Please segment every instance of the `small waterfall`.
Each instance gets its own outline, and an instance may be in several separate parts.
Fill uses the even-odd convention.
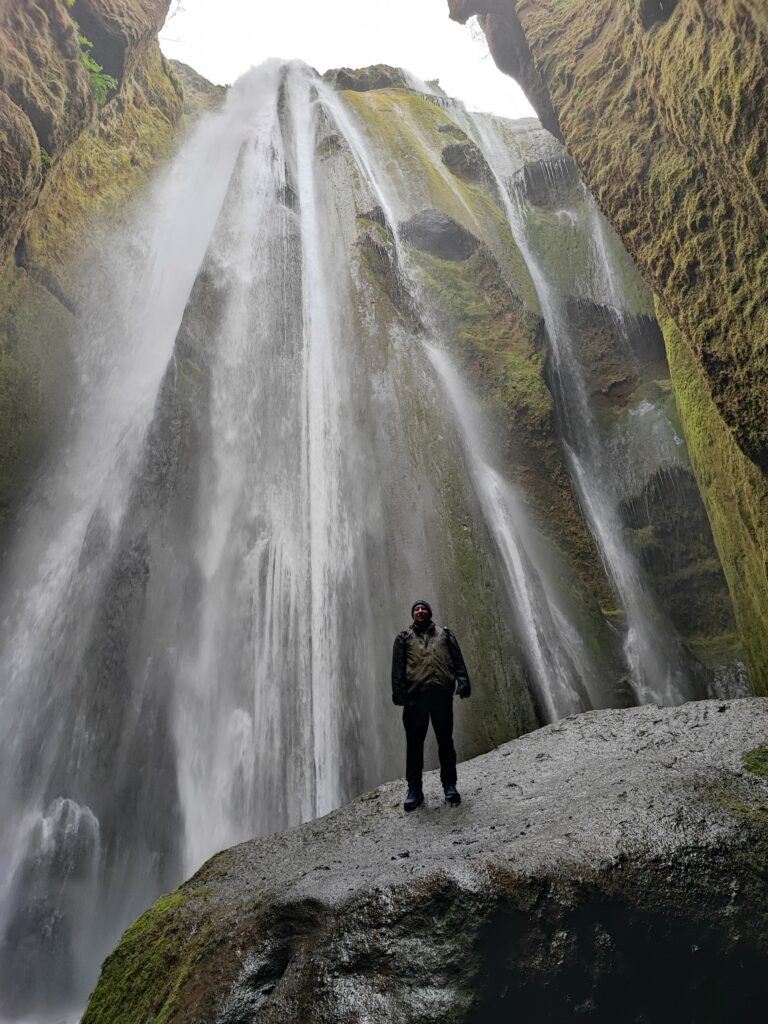
[[[610,699],[603,680],[563,602],[551,553],[545,554],[546,542],[537,534],[513,485],[486,461],[487,453],[478,412],[457,370],[444,350],[430,346],[429,356],[438,373],[460,423],[467,450],[468,467],[505,570],[505,577],[510,590],[511,604],[521,638],[529,659],[537,697],[545,719],[551,721],[609,703]]]
[[[578,345],[569,324],[564,300],[534,251],[529,238],[523,184],[491,117],[466,113],[461,119],[470,137],[480,146],[496,181],[516,244],[525,258],[540,303],[552,352],[558,399],[564,426],[565,448],[576,490],[602,555],[603,562],[627,617],[625,652],[632,685],[639,702],[679,703],[696,696],[697,688],[689,672],[683,649],[644,581],[637,560],[624,539],[617,509],[623,496],[617,488],[615,464],[608,451],[591,407]],[[609,269],[604,225],[593,202],[582,189],[588,208],[587,221],[590,243],[603,287],[602,301],[616,310],[619,318],[625,306],[619,283]],[[573,177],[571,169],[560,162],[546,172],[551,184]],[[565,210],[575,224],[580,223],[577,212]]]

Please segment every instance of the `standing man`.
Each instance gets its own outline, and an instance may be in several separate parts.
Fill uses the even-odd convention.
[[[431,605],[421,599],[411,606],[412,624],[395,638],[392,667],[392,697],[395,705],[404,706],[403,717],[407,743],[406,772],[408,790],[404,805],[405,811],[412,811],[422,804],[424,799],[422,787],[423,747],[431,718],[438,746],[441,779],[447,803],[455,805],[462,801],[456,786],[456,755],[452,737],[454,691],[462,698],[470,697],[471,685],[458,642],[450,630],[433,622]]]

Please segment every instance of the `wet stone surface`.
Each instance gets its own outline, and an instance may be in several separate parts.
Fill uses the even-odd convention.
[[[459,766],[460,807],[445,806],[436,773],[426,776],[426,806],[407,816],[403,812],[404,782],[388,783],[328,816],[271,838],[252,841],[218,855],[186,884],[140,949],[132,949],[131,931],[106,965],[87,1021],[154,1019],[191,1022],[364,1021],[642,1021],[762,1019],[768,988],[764,967],[768,944],[768,770],[768,700],[748,699],[594,712],[563,720]],[[154,935],[164,938],[164,977],[148,983]],[[110,991],[119,991],[123,1016],[108,1014]],[[145,966],[126,979],[126,963]]]

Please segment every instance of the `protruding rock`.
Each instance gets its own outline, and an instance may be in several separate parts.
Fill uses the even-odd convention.
[[[418,249],[428,252],[443,259],[462,262],[474,253],[479,245],[478,239],[449,217],[439,211],[432,209],[425,209],[416,214],[402,226],[403,238]]]
[[[329,70],[322,77],[336,89],[363,92],[379,89],[397,87],[408,87],[408,83],[402,69],[382,64],[360,69],[343,68]]]
[[[492,180],[492,175],[481,152],[474,144],[468,140],[464,142],[458,141],[447,144],[442,151],[442,161],[449,170],[458,177],[471,183]]]

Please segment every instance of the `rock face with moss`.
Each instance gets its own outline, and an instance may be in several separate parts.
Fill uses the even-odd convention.
[[[79,156],[87,176],[57,170],[25,229],[20,276],[77,318],[83,352],[71,430],[65,430],[9,548],[1,660],[18,698],[14,742],[0,744],[1,777],[20,781],[0,792],[13,819],[14,872],[2,930],[12,937],[0,966],[2,1012],[30,1017],[44,1004],[77,1008],[118,928],[218,848],[322,814],[399,771],[401,731],[388,694],[389,643],[425,580],[442,620],[456,625],[478,686],[457,722],[456,741],[465,759],[572,712],[649,700],[628,652],[630,606],[603,567],[572,456],[571,379],[557,362],[565,335],[582,338],[584,409],[603,443],[602,473],[623,483],[610,491],[613,541],[634,546],[630,570],[651,579],[666,610],[658,629],[685,653],[694,671],[659,696],[668,703],[721,691],[719,677],[691,656],[733,634],[727,604],[714,616],[724,589],[669,401],[669,386],[648,293],[589,199],[561,148],[539,125],[471,114],[447,97],[404,86],[394,72],[349,72],[336,90],[305,66],[269,62],[234,85],[223,110],[204,120],[143,200],[126,209],[124,231],[95,232],[78,267],[61,260],[69,221],[88,208],[88,182],[105,182],[106,150]],[[171,975],[175,925],[162,935]]]
[[[156,36],[168,10],[169,0],[36,0],[2,5],[0,12],[0,223],[0,421],[4,426],[0,448],[0,528],[45,449],[46,428],[66,405],[70,365],[69,330],[78,298],[77,253],[96,220],[119,216],[124,201],[141,187],[151,170],[170,153],[183,125],[184,93],[180,79],[160,52]],[[202,78],[191,82],[186,101],[190,117],[216,97],[216,91]]]
[[[569,1020],[576,1016],[606,1024],[635,1018],[658,1024],[680,1017],[761,1021],[768,989],[763,963],[768,952],[768,765],[765,699],[590,713],[530,734],[461,767],[463,804],[453,810],[440,802],[438,778],[426,779],[427,807],[403,818],[402,782],[385,785],[325,818],[279,835],[238,846],[215,857],[181,888],[162,899],[129,929],[105,965],[83,1021],[87,1024],[163,1021],[167,1024],[264,1024],[281,1021],[345,1024],[364,1019],[484,1024],[514,1016],[522,1020]]]
[[[768,82],[766,10],[757,0],[627,0],[599,0],[587,6],[573,0],[449,0],[450,15],[461,22],[477,13],[498,66],[521,82],[544,124],[564,142],[586,182],[665,308],[664,323],[680,413],[730,586],[755,685],[764,691],[768,683],[768,668],[761,638],[765,635],[768,582],[764,554],[768,512],[762,480],[768,464],[768,370],[763,343],[768,331],[766,220],[768,128],[762,101]]]
[[[572,566],[568,588],[597,613],[588,629],[599,650],[611,648],[604,623],[621,624],[622,613],[582,516],[563,457],[563,444],[573,445],[565,400],[575,384],[555,369],[552,332],[559,330],[577,339],[585,396],[600,439],[606,474],[615,477],[613,502],[629,555],[693,656],[718,671],[734,661],[741,648],[726,587],[686,451],[671,390],[662,337],[655,320],[653,298],[581,184],[576,168],[556,141],[534,121],[512,123],[468,114],[446,98],[422,96],[398,85],[341,91],[368,135],[377,163],[385,169],[394,156],[398,167],[388,187],[406,211],[398,229],[404,257],[420,282],[421,329],[449,340],[456,357],[503,441],[503,460],[513,479],[520,484],[531,512]],[[410,323],[417,314],[404,307],[395,238],[380,207],[361,220],[361,246],[377,282]],[[561,308],[555,325],[541,307],[553,302]]]

